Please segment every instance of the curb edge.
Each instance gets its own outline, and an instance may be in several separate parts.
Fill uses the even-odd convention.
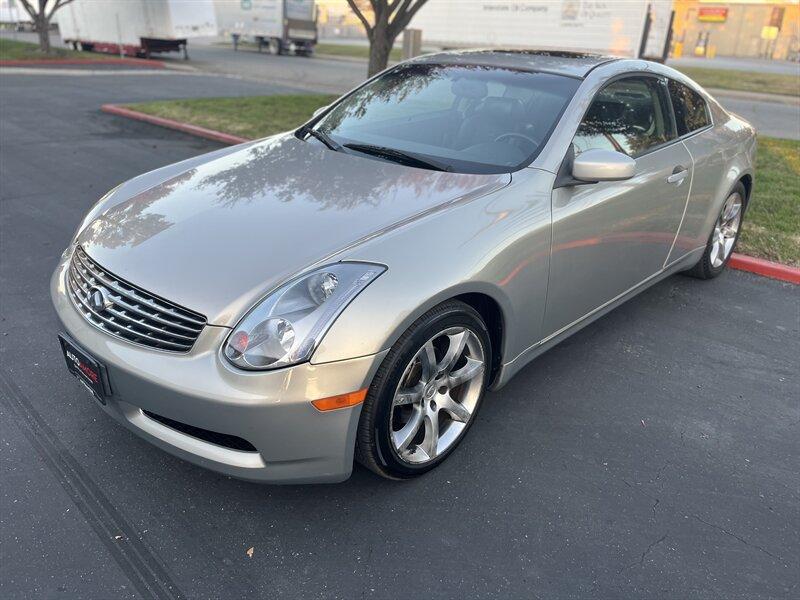
[[[748,272],[774,279],[795,284],[800,286],[800,268],[782,264],[737,253],[733,253],[730,258],[728,264],[731,268]]]
[[[103,112],[149,123],[167,128],[176,130],[203,138],[231,145],[234,145],[250,141],[250,139],[237,136],[206,128],[182,122],[146,114],[126,107],[114,104],[104,104],[100,107]]]
[[[0,60],[0,67],[19,67],[39,65],[98,65],[102,64],[109,65],[120,64],[127,65],[146,66],[157,69],[163,69],[167,67],[162,61],[145,59],[131,58],[88,58],[86,59],[41,59],[21,60],[11,59],[5,60]]]

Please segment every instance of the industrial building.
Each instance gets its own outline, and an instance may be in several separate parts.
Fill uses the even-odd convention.
[[[724,2],[711,2],[707,0],[674,0],[674,16],[672,56],[697,56],[711,58],[715,56],[758,58],[798,61],[800,53],[800,0],[781,1],[731,0]]]

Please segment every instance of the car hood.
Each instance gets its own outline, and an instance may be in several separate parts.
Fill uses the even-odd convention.
[[[259,142],[206,162],[199,162],[124,199],[117,199],[85,228],[77,240],[89,255],[105,269],[150,292],[205,315],[211,324],[231,326],[267,291],[311,265],[344,257],[343,250],[442,208],[455,201],[463,201],[494,191],[510,182],[509,174],[475,175],[428,171],[328,150],[314,142],[304,142],[289,134]],[[433,245],[435,240],[419,240]]]

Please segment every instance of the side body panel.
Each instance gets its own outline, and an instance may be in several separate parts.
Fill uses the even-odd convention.
[[[549,289],[544,329],[545,335],[550,335],[568,326],[596,308],[660,271],[668,255],[680,223],[688,196],[692,162],[689,153],[681,143],[677,142],[637,158],[637,174],[630,180],[573,186],[556,189],[553,194],[553,240]],[[676,167],[688,170],[688,176],[675,183],[666,182]]]
[[[724,121],[708,129],[687,137],[682,141],[692,156],[695,167],[691,193],[680,229],[667,263],[671,263],[693,250],[706,245],[723,202],[734,185],[744,175],[752,175],[754,170],[755,139],[749,126],[735,118],[714,114],[715,118],[723,117]]]

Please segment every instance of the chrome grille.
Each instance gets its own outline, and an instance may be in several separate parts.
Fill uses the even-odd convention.
[[[69,294],[76,308],[90,323],[109,334],[134,343],[167,351],[186,352],[190,350],[206,323],[206,317],[153,295],[115,276],[92,260],[81,247],[77,247],[73,256],[68,273],[68,286]]]

